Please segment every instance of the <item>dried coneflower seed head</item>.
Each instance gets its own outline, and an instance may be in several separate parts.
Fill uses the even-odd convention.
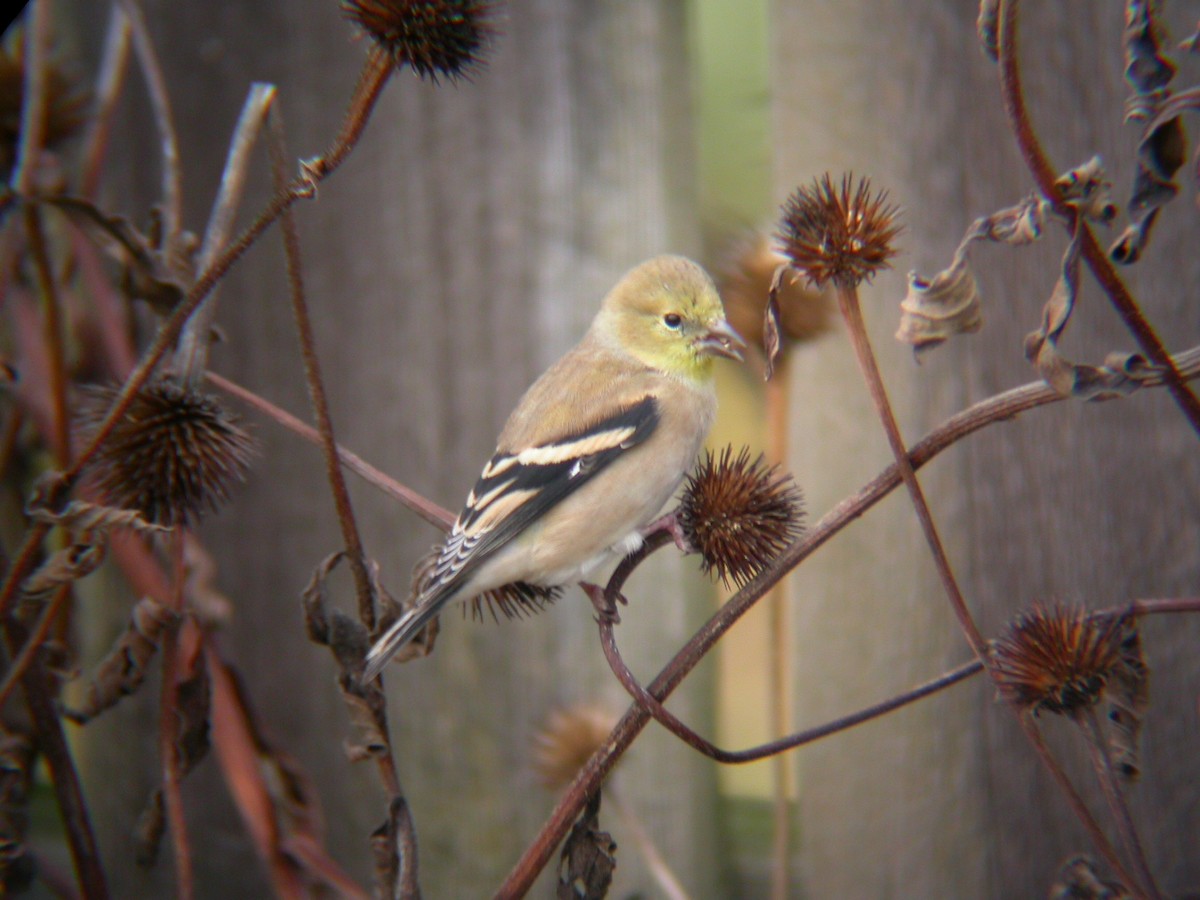
[[[1122,627],[1119,617],[1091,617],[1082,609],[1037,607],[1018,617],[1010,626],[1006,634],[992,644],[992,659],[1001,695],[1007,700],[1036,714],[1042,710],[1073,716],[1092,706],[1099,700],[1112,673],[1119,661]]]
[[[732,583],[740,587],[749,582],[801,533],[803,514],[802,495],[789,474],[779,472],[777,467],[767,465],[762,455],[752,462],[747,448],[743,448],[734,459],[732,447],[727,446],[718,457],[707,451],[695,471],[687,478],[678,518],[686,536],[703,557],[705,573],[715,572],[727,586]]]
[[[553,711],[533,738],[533,767],[538,778],[547,789],[557,790],[567,786],[597,749],[601,747],[618,721],[618,717],[601,707],[589,705],[578,705]]]
[[[436,82],[439,77],[455,78],[466,77],[483,63],[483,51],[494,30],[492,23],[495,4],[478,0],[342,0],[342,7],[347,16],[372,36],[381,47],[387,51],[398,67],[409,66],[420,76]]]
[[[815,285],[821,286],[831,281],[842,286],[855,286],[889,265],[888,260],[896,253],[890,243],[901,229],[895,220],[898,209],[889,203],[885,192],[872,193],[869,181],[863,178],[854,184],[852,175],[843,175],[840,187],[835,186],[829,175],[825,174],[808,186],[799,188],[785,201],[777,234],[783,254]]]
[[[184,387],[170,377],[159,377],[143,387],[99,449],[86,475],[108,505],[139,510],[146,520],[163,525],[186,524],[226,502],[234,486],[245,479],[256,443],[215,397]],[[98,425],[118,392],[111,387],[89,387],[80,406],[81,426],[85,435]]]

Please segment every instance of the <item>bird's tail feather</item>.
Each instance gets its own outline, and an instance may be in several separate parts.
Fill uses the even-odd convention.
[[[367,682],[378,676],[394,654],[414,639],[419,632],[439,613],[450,596],[447,596],[420,603],[402,615],[376,642],[365,657],[362,681]]]

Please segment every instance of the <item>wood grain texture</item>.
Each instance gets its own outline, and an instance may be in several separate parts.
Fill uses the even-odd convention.
[[[1165,392],[1112,404],[1060,406],[991,428],[947,454],[921,476],[969,603],[987,634],[996,634],[1017,611],[1036,601],[1112,605],[1136,597],[1193,594],[1200,536],[1200,445]],[[914,268],[929,277],[946,264],[969,221],[1022,198],[1033,187],[1003,119],[996,72],[975,43],[974,4],[888,3],[840,4],[837,17],[776,3],[778,181],[780,194],[826,169],[867,171],[904,206],[899,271]],[[979,680],[904,713],[827,741],[802,755],[802,874],[810,896],[1043,896],[1061,860],[1090,848],[1009,715]],[[935,673],[968,654],[915,535],[911,510],[885,505],[838,539],[854,545],[813,575],[811,606],[802,597],[800,721],[819,717]],[[1034,124],[1061,171],[1100,151],[1123,206],[1131,177],[1135,129],[1122,125],[1121,9],[1066,1],[1023,5],[1022,54]],[[1039,247],[1016,249],[981,246],[974,256],[985,302],[985,330],[933,353],[921,367],[883,347],[885,374],[901,399],[900,417],[910,440],[964,405],[1032,378],[1020,348],[1052,288],[1065,239],[1054,227]],[[1200,628],[1193,616],[1145,623],[1153,696],[1144,742],[1145,774],[1129,797],[1160,886],[1169,895],[1200,884],[1196,782],[1194,664],[1187,662]],[[1193,298],[1200,271],[1194,251],[1196,212],[1186,195],[1166,210],[1147,257],[1124,277],[1173,350],[1198,342]],[[1065,341],[1070,358],[1095,362],[1111,351],[1135,346],[1089,277]],[[1077,736],[1062,722],[1046,721],[1046,732],[1065,757],[1102,823],[1109,820]],[[895,276],[873,290],[879,342],[891,341],[904,282]],[[805,399],[816,411],[800,414],[819,442],[829,396],[841,409],[843,389],[824,381]],[[807,471],[801,450],[798,480],[836,478],[845,494],[859,470]],[[859,440],[874,441],[878,425],[862,416]],[[1195,24],[1181,14],[1171,24],[1178,40]],[[1199,67],[1187,61],[1177,85],[1193,83]]]

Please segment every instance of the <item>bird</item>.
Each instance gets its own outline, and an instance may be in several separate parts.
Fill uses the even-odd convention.
[[[644,529],[654,521],[694,462],[717,412],[713,365],[718,356],[740,361],[745,343],[728,322],[715,282],[701,266],[684,256],[662,254],[629,269],[604,298],[583,339],[547,369],[524,393],[501,431],[494,454],[489,458],[426,574],[411,605],[376,641],[364,658],[363,681],[368,682],[447,605],[517,581],[548,588],[579,582],[642,546]]]

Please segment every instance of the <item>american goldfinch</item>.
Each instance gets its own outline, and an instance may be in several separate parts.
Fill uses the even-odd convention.
[[[709,275],[696,263],[679,256],[659,256],[632,268],[609,293],[582,341],[551,366],[524,394],[499,435],[496,451],[483,468],[414,603],[371,648],[365,660],[364,679],[370,680],[448,604],[514,582],[550,587],[576,582],[640,547],[643,527],[652,522],[690,469],[715,416],[714,357],[741,359],[742,340],[727,322],[720,297]]]

